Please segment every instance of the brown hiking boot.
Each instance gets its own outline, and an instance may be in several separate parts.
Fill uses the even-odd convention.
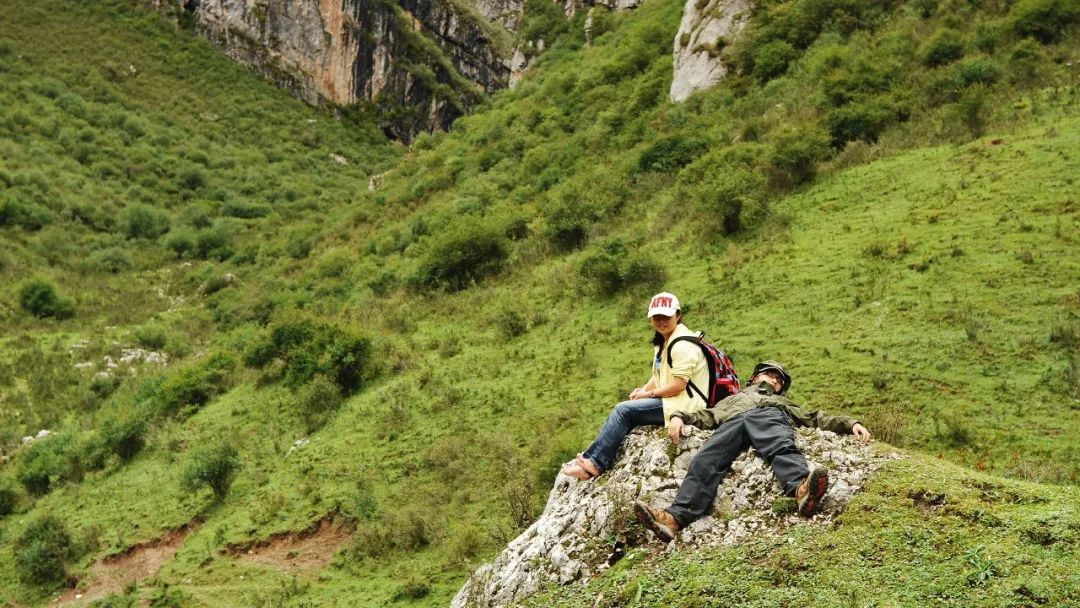
[[[667,543],[673,541],[680,527],[672,514],[665,510],[652,507],[641,501],[635,501],[634,510],[638,520],[663,542]]]
[[[828,471],[821,467],[815,467],[797,488],[795,495],[798,506],[798,513],[805,517],[811,516],[817,509],[828,488]]]

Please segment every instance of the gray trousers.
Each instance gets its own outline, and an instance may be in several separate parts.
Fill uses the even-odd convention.
[[[800,483],[809,473],[807,461],[795,445],[793,427],[785,413],[774,407],[762,407],[742,413],[720,425],[702,447],[692,460],[687,474],[679,489],[674,503],[667,509],[683,528],[705,515],[711,510],[718,487],[731,470],[731,464],[748,448],[753,447],[766,462],[771,464],[774,474],[780,482],[786,495],[792,496]]]

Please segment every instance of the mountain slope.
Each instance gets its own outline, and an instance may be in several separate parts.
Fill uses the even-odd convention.
[[[591,47],[570,30],[540,58],[530,79],[456,123],[451,133],[422,137],[403,155],[373,132],[303,108],[228,63],[203,44],[122,3],[101,6],[42,4],[8,10],[3,17],[4,171],[2,382],[5,456],[0,495],[15,511],[0,520],[0,603],[40,605],[98,561],[192,523],[192,531],[160,574],[116,602],[167,594],[180,605],[270,604],[445,605],[467,575],[535,516],[559,464],[587,444],[614,402],[646,377],[649,332],[641,313],[647,297],[663,286],[688,302],[688,323],[728,349],[743,373],[760,357],[778,357],[795,371],[794,397],[814,407],[856,414],[888,442],[1013,477],[1068,484],[1076,480],[1077,317],[1076,98],[1073,39],[1034,41],[1014,29],[1024,3],[986,8],[890,4],[852,25],[831,13],[811,41],[794,37],[782,72],[754,74],[753,61],[727,83],[676,106],[665,101],[679,6],[649,2],[633,13],[600,15]],[[242,560],[245,546],[316,527],[325,519],[353,531],[328,568],[295,571]],[[980,480],[1048,498],[1020,519],[1066,510],[1072,489],[1002,481],[917,459],[880,483],[898,493],[920,475]],[[47,515],[57,517],[72,540],[56,576],[33,581],[17,557]],[[828,118],[879,104],[881,95],[910,103],[907,118],[894,115],[875,133],[834,148]],[[73,317],[36,317],[19,301],[29,275],[40,275],[73,303]],[[940,27],[959,32],[967,58],[927,67],[920,49]],[[208,461],[240,464],[221,500],[208,485],[182,484]],[[1046,552],[1024,546],[1025,555],[1052,574],[1074,549],[1065,532]],[[133,346],[170,354],[168,367],[136,362],[95,378]],[[776,38],[784,4],[765,7],[749,40]],[[993,82],[957,82],[975,60],[996,66]],[[892,531],[890,520],[914,521],[906,506],[863,524]],[[885,93],[878,68],[861,59],[894,57]],[[978,25],[997,31],[997,51],[977,46]],[[56,433],[25,447],[18,438],[44,426]],[[1026,574],[1020,580],[1042,598],[1048,579]],[[1011,508],[993,501],[983,510],[1003,519]],[[835,85],[856,97],[829,101]],[[793,552],[822,549],[801,541]]]

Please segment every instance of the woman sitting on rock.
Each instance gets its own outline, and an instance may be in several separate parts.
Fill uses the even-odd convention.
[[[617,404],[595,440],[584,453],[578,455],[574,463],[563,466],[562,473],[580,480],[587,480],[598,476],[611,467],[618,451],[628,433],[639,425],[666,425],[674,411],[698,411],[707,408],[705,399],[712,381],[704,352],[693,340],[672,341],[684,336],[696,339],[700,336],[682,324],[683,316],[679,301],[673,294],[664,292],[656,295],[651,299],[647,316],[655,332],[653,340],[654,352],[651,377],[646,384],[631,391],[628,400]],[[691,382],[701,390],[690,390],[687,385]]]

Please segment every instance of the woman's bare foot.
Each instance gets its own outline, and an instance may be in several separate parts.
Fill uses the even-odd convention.
[[[584,481],[591,479],[593,476],[587,471],[581,467],[575,464],[576,465],[567,465],[562,468],[562,473],[573,478]]]
[[[582,454],[578,454],[575,459],[575,464],[571,465],[567,465],[562,468],[562,473],[573,478],[585,481],[593,478],[599,476],[599,471],[592,461],[583,457]]]
[[[588,472],[591,476],[596,477],[600,475],[600,471],[593,461],[584,457],[580,452],[575,459],[576,464],[581,468]]]

